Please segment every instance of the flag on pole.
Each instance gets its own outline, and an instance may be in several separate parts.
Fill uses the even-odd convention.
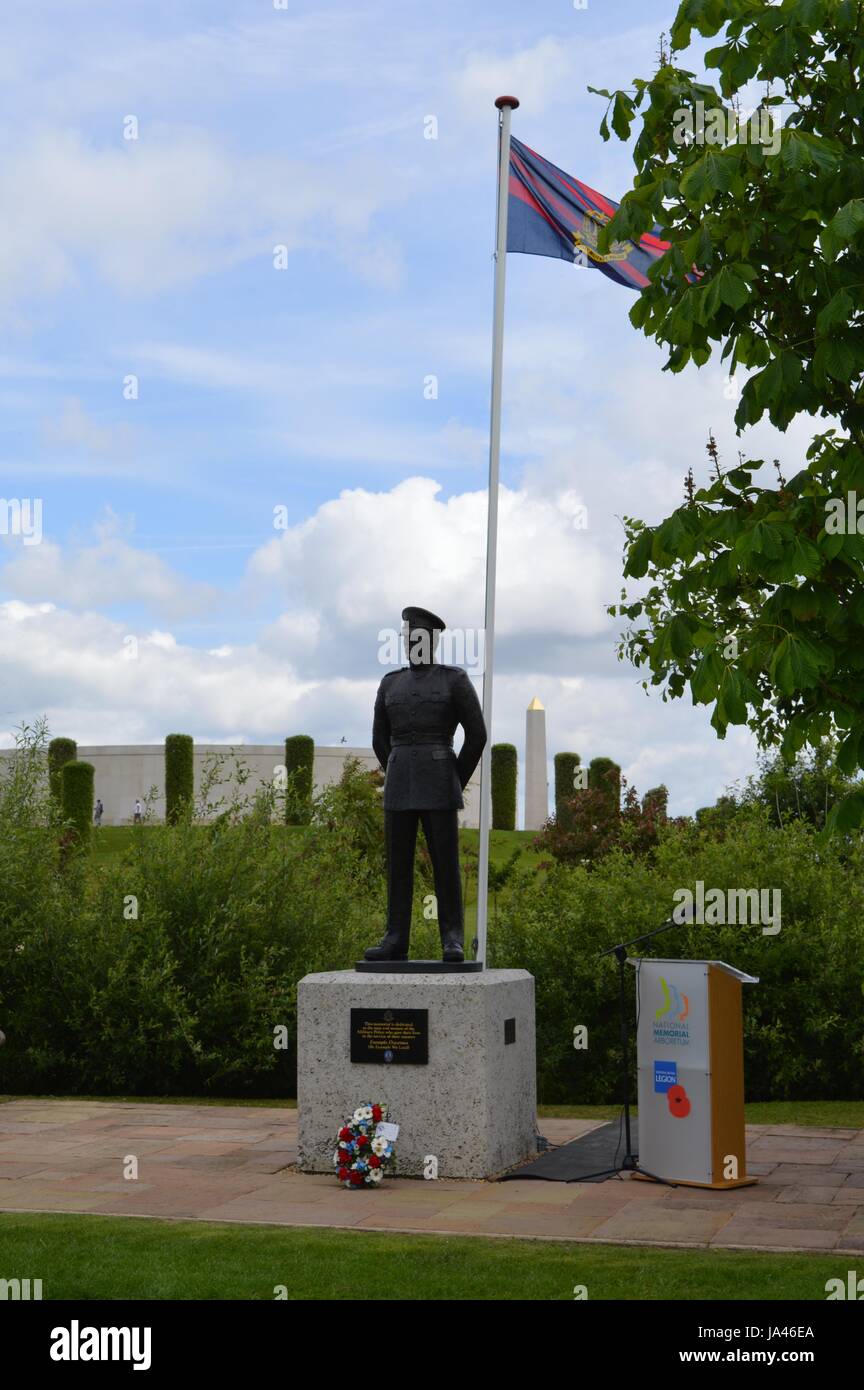
[[[483,688],[483,713],[489,737],[481,759],[476,960],[485,964],[488,905],[489,837],[491,821],[491,761],[493,670],[497,544],[506,251],[565,259],[599,270],[616,282],[640,290],[649,284],[648,269],[664,255],[670,244],[657,235],[657,229],[640,237],[639,242],[617,241],[602,255],[597,246],[600,228],[609,222],[620,205],[572,177],[511,136],[511,114],[520,104],[515,96],[499,96],[494,103],[499,113],[499,133],[494,305],[493,314],[486,581],[485,664]],[[699,273],[695,270],[685,278],[698,281]]]
[[[515,138],[511,136],[509,170],[509,210],[507,240],[507,251],[560,258],[599,270],[617,283],[639,290],[648,284],[648,270],[668,249],[670,244],[652,233],[643,234],[638,244],[628,240],[612,242],[608,253],[600,254],[597,249],[598,232],[612,217],[619,205],[558,168]]]

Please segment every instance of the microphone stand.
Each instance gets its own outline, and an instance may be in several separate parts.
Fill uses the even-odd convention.
[[[629,1090],[629,1056],[626,1008],[625,969],[628,949],[652,938],[672,928],[685,924],[669,919],[658,927],[628,942],[622,942],[599,953],[598,960],[614,954],[619,966],[619,1001],[620,1035],[622,1055],[621,1074],[621,1092],[623,1100],[626,1151],[621,1164],[616,1167],[569,1180],[582,1182],[603,1177],[617,1176],[622,1172],[639,1173],[658,1182],[673,1186],[678,1185],[639,1167],[638,1154],[633,1154],[632,1147]]]

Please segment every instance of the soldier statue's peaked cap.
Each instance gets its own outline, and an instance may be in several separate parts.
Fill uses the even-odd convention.
[[[425,608],[410,606],[402,609],[402,619],[408,623],[411,629],[440,630],[445,630],[446,626],[445,621]]]

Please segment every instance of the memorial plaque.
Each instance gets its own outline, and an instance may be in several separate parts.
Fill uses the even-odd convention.
[[[351,1041],[350,1062],[376,1063],[385,1065],[412,1064],[428,1064],[428,1009],[373,1009],[351,1008]]]

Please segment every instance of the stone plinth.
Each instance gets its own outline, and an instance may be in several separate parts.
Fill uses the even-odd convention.
[[[299,1167],[308,1172],[333,1172],[332,1157],[339,1125],[363,1102],[385,1102],[400,1132],[396,1147],[399,1174],[421,1176],[428,1156],[437,1157],[439,1177],[479,1178],[491,1176],[536,1153],[536,1099],[534,978],[522,970],[485,970],[479,973],[458,975],[331,972],[308,975],[298,985],[298,1069]],[[396,1064],[350,1061],[351,1009],[419,1009],[428,1011],[428,1063]]]

